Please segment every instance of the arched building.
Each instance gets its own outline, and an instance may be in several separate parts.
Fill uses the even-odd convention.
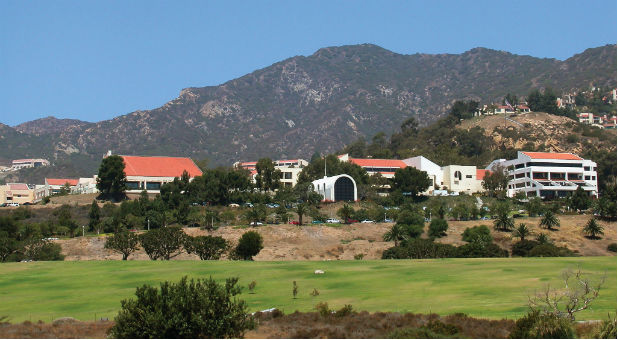
[[[322,178],[312,182],[314,190],[322,196],[324,201],[358,201],[357,187],[354,180],[351,176],[344,174],[335,176]]]

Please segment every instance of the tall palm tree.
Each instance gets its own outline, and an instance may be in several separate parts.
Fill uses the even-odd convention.
[[[540,226],[545,228],[549,230],[551,230],[555,227],[560,227],[560,222],[559,220],[552,211],[546,211],[540,222]]]
[[[403,225],[399,224],[394,224],[388,232],[386,232],[383,236],[384,241],[394,241],[396,248],[398,245],[398,241],[404,240],[408,238],[408,234]]]
[[[513,230],[514,226],[514,221],[510,216],[509,218],[508,212],[504,211],[499,213],[497,217],[494,221],[494,229],[502,231],[509,231]]]
[[[523,223],[520,223],[513,233],[513,236],[516,237],[520,238],[521,241],[524,241],[526,236],[532,235],[531,234],[531,232],[527,225]]]
[[[591,218],[587,223],[583,230],[583,231],[589,238],[593,239],[597,239],[598,235],[602,235],[604,234],[603,229],[604,231],[604,228],[598,224],[594,218]]]

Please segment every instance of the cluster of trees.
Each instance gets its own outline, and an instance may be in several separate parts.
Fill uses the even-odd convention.
[[[64,256],[61,253],[61,247],[47,239],[38,225],[22,223],[23,220],[32,217],[32,212],[26,208],[20,207],[11,214],[7,216],[0,216],[0,262],[39,261],[50,261],[63,260]],[[45,226],[48,224],[41,224]]]
[[[243,234],[236,247],[232,248],[228,241],[218,236],[189,236],[179,227],[165,227],[145,232],[139,235],[128,231],[120,231],[111,236],[106,238],[105,247],[122,255],[122,260],[125,260],[141,246],[151,260],[169,260],[184,252],[198,255],[201,260],[217,260],[227,253],[231,259],[252,260],[253,256],[257,255],[263,247],[263,241],[261,235],[253,230]]]

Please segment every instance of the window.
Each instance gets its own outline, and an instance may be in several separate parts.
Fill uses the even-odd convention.
[[[590,180],[590,176],[585,176],[585,180]]]
[[[462,179],[462,175],[460,171],[455,171],[454,176],[456,179],[460,180]]]
[[[592,176],[592,180],[596,180],[596,176]]]
[[[470,178],[471,180],[472,176],[473,175],[466,175],[466,178]]]
[[[590,167],[586,166],[584,167],[584,171],[590,171]]]
[[[290,172],[285,172],[284,175],[284,179],[292,179],[292,173]]]
[[[160,190],[161,184],[162,183],[156,182],[148,182],[146,186],[146,189],[149,190]]]

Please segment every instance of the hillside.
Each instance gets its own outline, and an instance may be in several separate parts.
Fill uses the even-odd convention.
[[[49,125],[25,123],[18,129],[2,126],[0,144],[0,158],[43,157],[57,162],[79,155],[80,162],[73,162],[77,172],[85,176],[93,173],[101,156],[108,150],[121,154],[188,156],[198,159],[209,158],[212,165],[228,165],[238,159],[303,157],[308,158],[315,152],[333,152],[359,137],[369,137],[380,131],[391,133],[407,118],[414,115],[423,127],[445,115],[454,100],[465,98],[489,102],[502,97],[508,92],[523,96],[534,88],[549,86],[558,91],[587,87],[592,84],[616,87],[616,45],[609,45],[587,50],[565,61],[522,56],[483,48],[476,48],[461,54],[424,54],[404,55],[395,53],[374,45],[359,45],[323,48],[309,56],[296,56],[217,86],[184,89],[177,98],[154,110],[138,111],[97,123],[48,121]]]

